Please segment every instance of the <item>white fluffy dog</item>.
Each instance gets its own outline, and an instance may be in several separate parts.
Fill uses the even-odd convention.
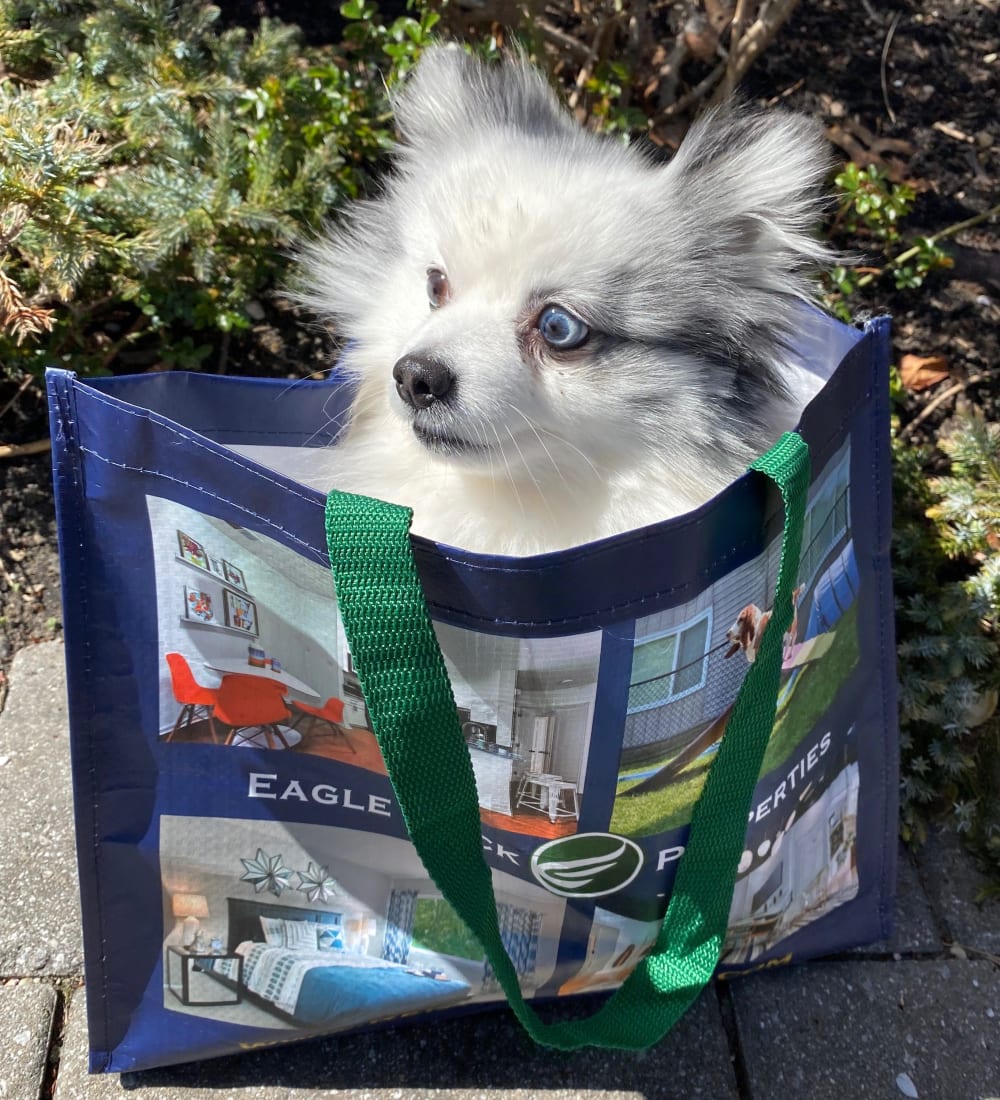
[[[787,344],[811,291],[808,273],[826,254],[810,233],[827,162],[818,128],[802,117],[738,112],[712,115],[696,125],[669,164],[581,129],[559,103],[543,76],[520,58],[489,67],[453,47],[429,49],[393,104],[403,140],[381,196],[352,205],[337,229],[302,250],[303,298],[350,340],[341,363],[359,382],[349,427],[312,481],[412,506],[415,533],[471,550],[520,555],[556,550],[662,520],[696,507],[731,481],[784,430],[794,426],[803,398],[789,382]]]

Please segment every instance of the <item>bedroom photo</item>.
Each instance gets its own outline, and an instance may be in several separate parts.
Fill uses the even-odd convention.
[[[204,1017],[238,1026],[309,1032],[334,1032],[366,1022],[502,996],[482,951],[441,897],[407,840],[323,826],[263,820],[162,816],[160,830],[160,861],[164,903],[162,1005],[169,1012]],[[494,871],[502,938],[528,995],[545,983],[554,970],[565,902],[528,883]]]

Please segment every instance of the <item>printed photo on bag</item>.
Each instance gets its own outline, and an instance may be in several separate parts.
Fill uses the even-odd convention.
[[[562,983],[558,991],[560,996],[589,992],[607,991],[615,988],[623,982],[654,946],[660,927],[660,921],[641,921],[628,918],[597,906],[594,913],[584,961],[576,974]]]
[[[780,546],[776,541],[761,557],[733,571],[689,603],[637,621],[618,792],[611,829],[629,837],[664,833],[688,823],[747,669],[753,662],[771,616],[770,595],[775,589]],[[783,640],[783,671],[776,720],[761,775],[772,773],[799,752],[859,659],[854,603],[857,587],[849,513],[849,448],[845,445],[813,484],[808,505],[793,620]]]
[[[858,771],[850,704],[839,692],[858,664],[857,607],[859,584],[851,534],[849,485],[850,451],[846,443],[819,474],[810,491],[791,625],[782,640],[783,662],[776,718],[763,763],[740,863],[723,963],[749,963],[796,930],[857,895],[858,883],[855,851]],[[738,568],[689,603],[637,621],[618,788],[609,831],[636,838],[683,835],[728,721],[741,683],[756,654],[771,617],[768,595],[775,587],[779,548],[775,543],[762,556]]]
[[[547,639],[531,639],[491,636],[437,623],[434,628],[442,650],[473,765],[483,823],[512,832],[550,838],[575,833],[580,817],[596,695],[601,643],[601,632]]]
[[[163,1005],[166,1010],[251,1028],[335,1032],[365,1022],[502,996],[481,948],[440,895],[408,841],[354,830],[271,820],[163,816],[160,825],[160,860],[164,902]],[[552,975],[565,903],[499,871],[494,875],[502,937],[528,996]]]
[[[246,530],[166,499],[149,496],[147,501],[156,579],[160,664],[160,739],[171,744],[210,744],[308,753],[328,757],[384,775],[384,767],[344,638],[327,566],[260,534]],[[192,554],[179,556],[169,546],[175,530],[206,559],[219,564],[216,574],[204,573]],[[169,591],[179,587],[185,592],[185,614],[179,617],[171,607]]]
[[[839,754],[844,767],[831,766],[799,787],[798,795],[780,800],[771,826],[763,829],[756,819],[762,808],[770,818],[776,794],[756,806],[748,846],[741,858],[721,963],[750,963],[798,929],[857,896],[858,882],[856,859],[858,783],[858,765],[853,759],[853,738],[849,735]],[[815,752],[822,753],[831,738],[827,733]]]

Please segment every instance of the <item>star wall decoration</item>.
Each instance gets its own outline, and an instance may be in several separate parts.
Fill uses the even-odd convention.
[[[282,891],[291,887],[290,879],[293,872],[290,868],[282,866],[282,856],[267,856],[259,847],[255,859],[240,858],[245,868],[240,880],[253,884],[256,893],[268,890],[277,897],[281,895]]]
[[[332,896],[338,892],[338,885],[335,879],[330,877],[327,866],[319,867],[310,861],[306,872],[296,871],[299,881],[297,889],[305,894],[311,902],[326,902]]]

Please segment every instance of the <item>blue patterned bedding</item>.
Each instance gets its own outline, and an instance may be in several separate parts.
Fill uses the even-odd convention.
[[[406,965],[345,951],[291,949],[247,941],[237,946],[237,953],[243,956],[243,983],[246,988],[305,1024],[324,1024],[334,1022],[346,1026],[458,1002],[468,996],[471,988],[464,982],[430,976]],[[217,959],[212,968],[235,980],[237,962]]]

